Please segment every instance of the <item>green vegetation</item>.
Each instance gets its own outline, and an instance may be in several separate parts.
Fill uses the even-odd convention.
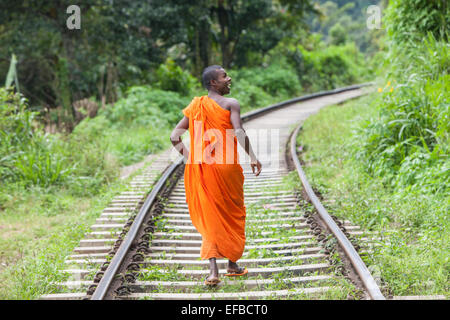
[[[316,5],[320,14],[307,18],[312,32],[319,34],[327,44],[342,44],[350,42],[354,42],[361,52],[372,56],[378,53],[384,46],[382,37],[380,37],[385,31],[381,29],[367,30],[367,20],[369,16],[367,10],[369,6],[378,6],[380,9],[380,13],[384,14],[384,8],[388,6],[388,1],[384,0],[375,1],[373,0],[363,0],[355,1],[337,0],[333,1],[325,0],[317,0]],[[381,17],[380,22],[384,19]]]
[[[297,141],[304,149],[302,157],[306,165],[306,172],[314,187],[323,195],[325,204],[330,212],[343,219],[348,219],[381,237],[373,251],[364,256],[368,265],[380,274],[383,286],[392,295],[403,295],[449,294],[449,267],[448,254],[450,246],[448,213],[450,208],[449,131],[449,47],[445,30],[448,9],[443,1],[428,2],[414,1],[393,1],[388,8],[385,21],[390,42],[389,51],[384,63],[387,67],[384,83],[377,93],[344,105],[327,108],[306,121],[303,132]]]
[[[387,21],[386,25],[390,39],[394,45],[401,46],[421,42],[425,34],[430,33],[436,38],[448,39],[448,25],[450,21],[450,9],[446,0],[427,1],[413,0],[407,2],[396,0],[391,2],[386,14]]]
[[[99,101],[102,107],[124,97],[129,87],[137,85],[156,85],[163,90],[174,90],[184,95],[188,95],[186,83],[193,73],[198,80],[206,65],[221,64],[228,69],[233,67],[260,66],[263,58],[281,39],[293,36],[308,14],[315,11],[310,0],[298,4],[290,0],[218,1],[204,0],[193,2],[170,0],[143,1],[131,3],[113,3],[106,0],[86,1],[79,5],[81,17],[80,29],[68,30],[66,22],[70,16],[66,9],[73,4],[67,1],[51,0],[40,2],[28,1],[0,4],[0,74],[6,76],[12,55],[17,56],[17,74],[21,90],[36,110],[52,115],[51,123],[57,123],[61,128],[71,131],[75,124],[73,103],[88,98]],[[178,77],[178,83],[164,80],[167,74],[173,75],[172,80]]]
[[[322,42],[314,51],[308,51],[302,45],[297,46],[296,51],[300,59],[296,59],[296,69],[299,75],[302,85],[309,92],[316,92],[322,90],[331,90],[331,89],[370,79],[373,74],[367,73],[367,68],[363,68],[364,62],[364,58],[353,43],[340,46],[327,46],[326,48]]]
[[[42,295],[51,291],[51,283],[65,280],[59,271],[67,267],[64,263],[66,258],[88,230],[103,209],[117,193],[125,189],[126,181],[118,182],[103,187],[97,192],[102,195],[96,198],[89,195],[73,195],[71,190],[54,187],[43,188],[38,186],[29,187],[26,192],[21,188],[9,185],[7,190],[2,190],[2,196],[7,197],[2,203],[2,209],[0,217],[1,230],[0,235],[0,284],[0,299],[35,299]]]
[[[302,155],[305,165],[305,170],[310,182],[324,196],[324,204],[330,212],[342,219],[347,219],[367,230],[379,232],[384,238],[372,253],[366,256],[366,263],[380,271],[384,286],[394,295],[448,294],[448,252],[450,244],[448,216],[449,204],[448,189],[440,193],[425,192],[419,188],[403,190],[385,184],[382,176],[371,176],[367,174],[365,166],[354,156],[359,151],[357,130],[369,119],[375,116],[377,111],[373,106],[381,101],[380,93],[376,93],[341,106],[329,107],[306,121],[297,142],[305,151]]]
[[[311,88],[309,82],[304,91],[291,76],[283,78],[284,70],[296,69],[300,81],[309,70],[296,67],[295,60],[283,65],[277,62],[288,50],[291,55],[295,53],[288,46],[302,46],[319,54],[329,42],[326,36],[320,47],[313,47],[321,42],[320,38],[311,39],[306,22],[311,23],[311,19],[329,17],[328,25],[335,25],[334,13],[316,5],[310,0],[299,3],[290,0],[218,1],[203,0],[192,3],[184,3],[174,0],[136,2],[132,4],[113,3],[103,0],[80,4],[82,22],[79,30],[67,30],[66,21],[69,17],[65,9],[71,4],[64,1],[49,0],[44,3],[32,1],[17,2],[0,9],[0,74],[7,75],[11,58],[17,56],[16,73],[21,90],[30,102],[30,107],[40,112],[40,116],[49,126],[57,125],[59,131],[72,131],[80,121],[75,104],[88,99],[104,109],[126,97],[131,86],[149,86],[167,91],[174,91],[183,96],[190,96],[195,80],[199,81],[203,68],[212,64],[220,64],[229,70],[252,69],[256,74],[258,69],[268,69],[263,90],[272,94],[279,80],[285,92],[276,92],[279,97],[285,94],[298,94],[309,90],[324,89],[333,86],[361,80],[344,74],[341,82],[335,79],[324,88],[321,84]],[[253,105],[257,95],[262,94],[258,82],[242,85],[238,89],[247,90],[252,98],[247,102]],[[330,55],[339,54],[350,55],[335,76],[339,77],[343,69],[352,68],[347,62],[359,54],[352,49],[339,52],[332,48]],[[359,24],[358,28],[367,41],[373,40],[374,34],[367,34],[363,24]],[[346,33],[357,28],[350,24],[343,24],[337,29]],[[336,45],[351,44],[356,38],[347,37],[346,41],[332,42]],[[327,71],[324,77],[333,75],[339,61],[335,60],[334,68]],[[360,66],[367,64],[362,61],[354,61]],[[344,70],[346,74],[355,74],[352,70]],[[323,67],[314,62],[314,69]],[[313,27],[314,33],[324,31]],[[356,9],[348,14],[357,15]],[[364,18],[364,14],[360,14],[359,21]],[[313,63],[306,60],[306,65]],[[346,11],[343,16],[349,17]]]
[[[450,94],[450,77],[448,73],[450,69],[450,45],[446,42],[437,40],[430,34],[423,43],[393,49],[396,58],[391,61],[391,68],[387,78],[391,79],[383,90],[382,97],[376,102],[380,107],[376,116],[368,120],[359,133],[361,143],[359,152],[357,156],[360,161],[365,163],[369,174],[383,177],[384,182],[398,188],[404,188],[426,193],[433,192],[442,193],[450,189],[449,146],[450,124],[449,120],[450,112],[449,102]]]
[[[0,170],[2,183],[6,189],[8,185],[15,185],[25,188],[31,185],[45,187],[52,185],[69,188],[76,194],[88,193],[108,181],[114,179],[117,172],[117,164],[113,159],[109,159],[106,150],[105,145],[92,138],[95,132],[81,133],[69,136],[44,134],[41,125],[35,119],[36,113],[26,109],[26,100],[18,94],[14,94],[10,91],[0,88]],[[72,152],[75,150],[83,150],[84,153]],[[86,189],[88,185],[90,189]]]
[[[0,298],[31,299],[45,293],[63,265],[64,259],[107,203],[124,185],[117,179],[120,167],[135,163],[170,146],[169,133],[181,117],[181,110],[196,96],[205,94],[198,81],[203,67],[212,64],[223,64],[233,79],[231,96],[240,100],[243,113],[303,94],[371,80],[378,74],[383,78],[380,92],[356,104],[330,109],[307,121],[302,141],[307,170],[316,188],[330,200],[327,204],[332,211],[372,231],[393,230],[381,247],[366,257],[368,264],[379,266],[385,286],[395,294],[448,293],[448,224],[450,176],[449,161],[449,48],[446,28],[450,15],[445,1],[391,1],[383,17],[384,30],[366,30],[366,10],[369,3],[387,7],[387,1],[318,1],[314,7],[312,1],[268,0],[247,1],[236,7],[237,1],[198,1],[192,5],[173,0],[113,4],[107,1],[91,2],[82,7],[82,29],[66,32],[66,6],[58,0],[39,3],[32,1],[13,2],[6,11],[0,4],[0,71],[16,87],[0,89]],[[12,55],[17,57],[16,72],[8,73]],[[269,256],[271,251],[251,252],[255,256]],[[248,229],[258,235],[261,229]]]

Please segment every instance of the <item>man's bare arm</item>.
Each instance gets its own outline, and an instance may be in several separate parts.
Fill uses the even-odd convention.
[[[172,143],[172,144],[179,153],[184,156],[184,157],[187,161],[189,152],[182,141],[181,136],[189,127],[189,119],[185,115],[179,122],[174,129],[171,134],[170,139]]]
[[[250,156],[251,162],[251,166],[254,173],[255,166],[257,169],[257,176],[261,171],[261,164],[256,157],[253,150],[249,139],[245,131],[242,126],[242,121],[240,115],[240,105],[238,101],[234,99],[230,99],[230,120],[233,127],[235,131],[235,134],[239,143],[244,149],[246,153]]]

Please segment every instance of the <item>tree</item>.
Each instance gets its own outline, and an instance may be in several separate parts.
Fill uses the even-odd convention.
[[[0,72],[5,75],[11,54],[15,53],[18,58],[17,69],[22,92],[29,98],[31,105],[52,108],[59,106],[63,107],[62,121],[68,124],[68,130],[73,122],[74,111],[72,106],[73,102],[93,95],[105,102],[115,102],[119,86],[119,79],[126,84],[142,77],[142,72],[150,67],[152,63],[156,65],[163,61],[163,55],[154,42],[146,25],[149,15],[149,0],[134,2],[122,0],[111,1],[101,0],[86,0],[78,2],[81,12],[81,30],[71,30],[67,28],[66,21],[69,16],[66,11],[71,1],[50,0],[44,1],[23,0],[4,2],[0,5],[0,33]]]
[[[168,58],[199,76],[204,67],[221,60],[224,67],[242,66],[261,62],[264,55],[284,38],[294,35],[303,24],[305,12],[313,11],[312,0],[278,0],[143,0],[139,1],[117,0],[80,0],[77,4],[81,10],[81,29],[68,30],[66,23],[68,6],[74,4],[69,0],[51,0],[45,1],[23,0],[0,3],[0,72],[5,75],[9,69],[11,53],[16,54],[18,59],[17,68],[21,90],[29,99],[31,106],[39,108],[62,109],[63,122],[72,123],[74,116],[73,103],[93,96],[102,101],[102,105],[115,102],[127,86],[145,82],[154,82],[156,69]]]
[[[334,45],[340,45],[345,44],[346,40],[346,30],[338,23],[332,27],[329,32],[330,36],[330,43]]]
[[[263,55],[277,44],[280,40],[301,23],[304,14],[309,11],[314,11],[311,1],[280,0],[276,1],[266,0],[202,0],[198,1],[162,0],[154,0],[151,5],[153,14],[152,26],[158,29],[159,38],[167,46],[185,43],[188,49],[187,55],[196,65],[196,74],[213,61],[220,57],[222,65],[227,68],[234,65],[242,66],[247,63],[246,56],[249,51],[259,52]]]

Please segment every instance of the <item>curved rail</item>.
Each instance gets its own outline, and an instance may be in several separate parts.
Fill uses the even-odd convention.
[[[109,264],[91,298],[91,300],[100,300],[104,299],[113,281],[115,276],[124,260],[127,252],[130,248],[137,235],[147,213],[149,211],[156,199],[158,194],[161,190],[170,176],[183,161],[185,157],[181,156],[167,169],[153,188],[151,192],[147,197],[144,203],[132,224],[126,236]],[[372,85],[372,82],[349,86],[328,91],[323,91],[316,93],[307,95],[292,99],[253,111],[247,113],[241,116],[242,121],[245,122],[263,114],[293,103],[313,99],[322,96],[331,95],[342,92],[357,89],[363,87]]]
[[[327,227],[333,234],[349,259],[359,276],[371,298],[375,300],[385,300],[385,298],[382,294],[377,284],[368,269],[351,243],[332,218],[323,206],[311,187],[302,168],[296,152],[296,138],[301,127],[301,124],[296,128],[291,137],[290,145],[292,158],[298,174],[304,188],[309,198]]]
[[[306,95],[288,100],[278,103],[262,108],[252,111],[248,112],[241,116],[242,121],[245,122],[256,117],[260,116],[266,112],[270,112],[282,107],[290,104],[312,99],[317,98],[322,96],[331,95],[351,90],[357,89],[375,84],[372,82],[366,82],[368,83],[359,84],[335,89],[327,91],[322,91],[315,93]]]

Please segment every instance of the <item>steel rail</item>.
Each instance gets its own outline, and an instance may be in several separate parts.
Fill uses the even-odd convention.
[[[145,217],[156,199],[156,197],[165,184],[167,180],[170,176],[183,161],[184,157],[179,157],[164,173],[153,188],[150,194],[149,194],[139,212],[133,222],[125,238],[110,263],[90,300],[102,300],[105,296],[116,274],[124,259],[126,254],[134,240]]]
[[[112,283],[116,274],[125,258],[126,254],[138,233],[140,227],[144,220],[146,214],[153,204],[159,191],[160,191],[170,176],[184,160],[184,156],[181,156],[165,171],[151,191],[133,222],[124,240],[121,244],[104,273],[100,281],[91,298],[91,300],[100,300],[104,299],[110,286]],[[370,82],[368,83],[359,84],[327,91],[322,91],[317,93],[305,95],[253,111],[248,112],[241,116],[242,121],[245,122],[261,115],[267,112],[273,111],[287,105],[298,102],[308,100],[327,95],[331,95],[372,85],[374,83]]]
[[[242,121],[244,122],[259,116],[267,112],[270,112],[290,104],[299,102],[309,100],[323,96],[331,95],[347,91],[353,90],[372,85],[375,83],[371,82],[368,82],[366,83],[353,85],[345,87],[335,89],[327,91],[322,91],[315,93],[306,95],[288,100],[278,103],[262,108],[252,111],[248,112],[241,116]]]
[[[344,251],[346,255],[350,260],[352,264],[359,276],[370,297],[374,300],[384,300],[386,299],[381,292],[376,282],[368,269],[351,243],[332,218],[323,206],[311,187],[303,170],[296,152],[296,138],[301,127],[301,124],[296,128],[291,137],[290,143],[291,155],[301,182],[309,198],[320,216],[326,225],[336,238],[341,247]]]

